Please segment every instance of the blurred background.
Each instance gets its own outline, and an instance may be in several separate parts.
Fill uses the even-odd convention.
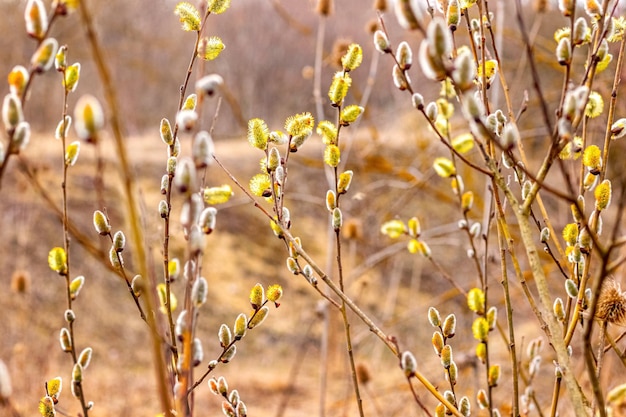
[[[364,64],[352,74],[354,82],[347,104],[359,103],[368,87],[371,93],[362,122],[341,132],[350,147],[345,166],[357,173],[349,195],[343,201],[344,219],[354,233],[346,235],[344,256],[349,294],[390,334],[398,336],[402,348],[416,352],[425,375],[446,387],[439,362],[430,345],[432,331],[425,312],[433,305],[444,315],[458,311],[458,335],[452,342],[462,373],[457,391],[471,395],[479,385],[482,369],[474,359],[471,322],[464,298],[428,261],[406,252],[406,242],[390,241],[378,231],[385,220],[418,216],[435,259],[464,290],[477,284],[472,262],[467,257],[467,240],[456,227],[460,216],[448,183],[438,178],[431,168],[433,157],[447,154],[411,106],[409,93],[397,91],[391,80],[392,59],[373,50],[372,31],[378,17],[371,0],[338,0],[325,25],[321,92],[323,99],[347,43],[358,42],[364,49]],[[295,278],[286,270],[284,245],[271,234],[265,219],[236,188],[234,200],[219,210],[217,230],[207,240],[203,269],[212,294],[198,325],[208,361],[220,352],[216,334],[221,323],[232,325],[238,313],[248,311],[248,292],[255,283],[284,285],[284,300],[259,329],[247,333],[233,362],[214,371],[215,376],[224,375],[248,405],[251,416],[309,416],[319,412],[323,401],[327,416],[355,415],[339,319],[301,277]],[[64,281],[47,268],[47,253],[53,246],[62,246],[62,228],[52,206],[61,204],[61,150],[53,135],[62,110],[62,89],[59,75],[52,71],[35,78],[24,115],[35,132],[24,156],[35,169],[40,189],[12,162],[4,176],[0,207],[0,265],[2,269],[0,301],[5,319],[0,322],[0,354],[12,375],[15,402],[23,416],[34,415],[46,380],[59,375],[69,381],[72,360],[59,349],[58,332],[64,324]],[[313,81],[316,41],[320,19],[313,0],[235,0],[227,13],[209,18],[205,34],[219,36],[227,47],[216,60],[197,65],[191,83],[201,74],[218,73],[224,78],[223,102],[213,128],[217,155],[244,185],[257,171],[261,153],[249,146],[245,138],[247,119],[262,117],[272,130],[281,130],[288,115],[314,110]],[[181,87],[193,48],[194,34],[182,31],[171,0],[93,1],[88,2],[118,94],[125,138],[138,185],[149,253],[157,280],[161,275],[162,222],[156,210],[167,153],[157,131],[161,118],[174,119]],[[123,282],[74,240],[71,247],[72,276],[84,275],[87,283],[75,305],[77,343],[94,348],[94,358],[85,376],[85,392],[96,404],[92,416],[153,416],[159,413],[145,323],[140,320]],[[323,266],[332,271],[324,196],[328,186],[321,156],[323,148],[316,136],[290,160],[290,202],[294,232]],[[68,180],[70,218],[101,251],[108,251],[108,243],[94,232],[91,222],[93,210],[107,208],[115,230],[127,228],[116,156],[110,135],[105,133],[101,148],[105,163],[105,207],[98,205],[93,180],[97,151],[85,144]],[[546,151],[546,137],[511,1],[492,2],[498,17],[494,30],[503,32],[501,54],[514,108],[519,109],[526,93],[530,100],[520,123],[523,140],[533,164],[538,164]],[[416,415],[417,409],[394,358],[362,325],[354,324],[355,351],[367,381],[363,398],[371,416]],[[554,30],[568,23],[556,10],[538,13],[529,2],[524,11],[547,100],[554,110],[560,97],[562,71],[554,59]],[[50,34],[68,47],[68,63],[81,62],[81,77],[77,91],[69,96],[70,113],[81,94],[94,94],[104,103],[102,87],[79,16],[75,12],[57,21]],[[0,0],[0,74],[8,74],[14,65],[27,65],[36,43],[25,35],[23,15],[25,1]],[[542,334],[524,300],[519,283],[513,289],[522,348]],[[406,39],[416,52],[422,37],[402,30],[391,12],[383,13],[393,46]],[[462,172],[467,187],[478,195],[473,220],[483,221],[485,180],[468,170]],[[499,255],[494,241],[485,255],[490,263],[493,304],[503,308],[498,271]],[[197,415],[220,415],[220,401],[203,385],[196,393]],[[429,101],[438,98],[440,85],[426,81],[417,65],[410,71],[414,87]],[[546,198],[557,228],[568,222],[569,207]],[[180,225],[174,224],[172,254],[184,258],[185,243]],[[77,403],[71,398],[68,382],[58,410],[76,416]],[[219,168],[212,165],[206,178],[209,186],[231,182]],[[610,70],[593,87],[606,98],[612,89]],[[496,401],[505,413],[511,401],[507,386],[496,389]],[[212,124],[218,100],[210,99],[202,115],[204,127]],[[506,347],[498,338],[493,358],[507,368]],[[601,121],[592,125],[590,139],[600,141],[604,134]],[[490,94],[503,109],[503,94],[495,84]],[[325,329],[329,329],[329,357],[323,357]],[[321,376],[327,373],[329,387],[321,397]],[[550,390],[536,392],[540,404],[550,398]],[[546,258],[546,271],[559,277],[556,266]],[[125,255],[130,271],[134,267],[131,247]],[[182,135],[183,149],[188,155],[190,136]],[[325,99],[325,118],[336,117]],[[608,171],[614,176],[621,175],[621,163]],[[461,27],[457,36],[464,43],[468,32]],[[554,289],[562,292],[562,280],[554,278]],[[182,282],[173,288],[182,297]],[[429,406],[433,400],[419,392]],[[460,117],[452,120],[461,129]]]

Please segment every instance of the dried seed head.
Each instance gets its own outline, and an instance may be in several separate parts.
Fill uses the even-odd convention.
[[[328,16],[332,14],[334,8],[334,4],[333,0],[318,0],[317,6],[316,8],[316,12],[323,16]]]
[[[622,326],[626,324],[626,293],[622,292],[619,284],[613,278],[607,278],[602,286],[598,300],[595,317],[599,320],[615,324]]]

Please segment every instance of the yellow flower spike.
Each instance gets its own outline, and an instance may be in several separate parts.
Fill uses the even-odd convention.
[[[294,136],[298,136],[304,134],[309,134],[312,132],[314,125],[314,118],[310,112],[304,112],[288,117],[285,122],[285,129],[289,135]]]
[[[283,295],[283,291],[282,287],[278,284],[273,284],[268,287],[266,293],[267,298],[269,301],[274,303],[277,308],[281,305],[278,302],[282,296]]]
[[[457,0],[450,0],[446,13],[446,22],[451,31],[455,31],[460,21],[460,16],[461,16],[459,8],[459,4]]]
[[[341,105],[351,85],[352,80],[348,73],[343,73],[345,72],[341,71],[334,74],[333,80],[329,89],[328,96],[333,106],[337,107]]]
[[[157,285],[157,291],[160,303],[160,310],[163,314],[167,314],[166,304],[167,298],[167,289],[165,283],[161,283]],[[173,312],[177,309],[177,299],[173,292],[170,292],[170,311]]]
[[[442,334],[438,331],[435,331],[431,339],[431,342],[436,354],[439,355],[441,354],[441,350],[443,349],[444,343]]]
[[[337,128],[332,122],[325,120],[319,122],[316,130],[317,134],[321,136],[322,140],[325,145],[329,145],[331,144],[336,145],[337,139]]]
[[[454,112],[454,105],[444,98],[440,98],[436,100],[436,104],[438,109],[438,114],[442,116],[446,119],[448,120],[453,116]]]
[[[340,150],[338,146],[334,145],[327,145],[324,152],[324,162],[331,167],[335,168],[339,165],[340,161]]]
[[[430,258],[431,256],[431,250],[427,243],[421,240],[417,241],[416,249],[416,253],[418,253],[424,257],[426,258]]]
[[[80,76],[80,71],[81,67],[80,63],[76,63],[66,68],[65,73],[64,80],[64,84],[66,91],[71,92],[75,91],[76,87],[77,87]]]
[[[55,410],[53,398],[47,395],[39,401],[38,409],[42,417],[56,417],[56,410]]]
[[[27,69],[20,65],[16,65],[7,76],[7,80],[10,88],[10,92],[19,98],[21,96],[27,83],[29,79],[29,75]]]
[[[571,31],[569,27],[561,27],[563,28],[556,29],[553,36],[555,41],[558,43],[563,39],[569,39],[570,37],[570,33]]]
[[[247,330],[247,324],[248,320],[245,314],[244,313],[240,313],[236,319],[235,322],[233,329],[234,337],[235,340],[239,340],[243,338],[244,337]]]
[[[594,191],[595,202],[595,206],[596,210],[603,210],[607,209],[611,201],[612,190],[611,186],[611,182],[607,179],[606,179],[597,185]]]
[[[77,101],[74,111],[75,129],[79,137],[80,138],[89,142],[93,142],[97,140],[98,132],[104,127],[104,114],[101,106],[99,102],[94,96],[88,95],[84,95]]]
[[[609,65],[612,61],[613,57],[613,55],[609,53],[607,53],[598,63],[596,67],[596,73],[598,73],[604,71]]]
[[[65,162],[66,166],[73,166],[76,162],[79,155],[80,149],[80,142],[76,141],[75,141],[70,144],[66,147]]]
[[[482,64],[479,65],[477,71],[476,78],[479,83],[482,84],[483,78],[483,73],[484,71],[487,87],[491,84],[497,73],[498,68],[496,60],[487,60],[484,65]]]
[[[53,398],[53,400],[58,400],[61,392],[62,390],[62,379],[61,377],[58,377],[51,379],[46,382],[46,389],[47,395]]]
[[[271,197],[271,180],[269,175],[265,173],[255,174],[250,180],[249,185],[250,190],[253,195],[261,197]]]
[[[184,31],[199,31],[201,26],[201,19],[199,11],[191,3],[185,2],[181,2],[176,5],[174,13],[178,16],[181,24]]]
[[[55,57],[55,69],[60,72],[65,71],[67,67],[67,45],[62,45],[58,50]]]
[[[471,7],[476,4],[477,0],[461,0],[459,6],[460,4],[461,9],[467,9]]]
[[[341,110],[340,117],[340,124],[343,126],[347,126],[352,123],[356,121],[359,116],[363,113],[364,109],[363,107],[356,105],[350,105],[345,107]]]
[[[195,93],[188,95],[184,102],[182,107],[181,110],[195,110],[197,102],[197,96]]]
[[[482,343],[481,343],[476,346],[475,352],[477,357],[483,364],[486,363],[487,355],[486,349],[486,345]]]
[[[353,176],[353,172],[352,170],[348,170],[340,174],[337,183],[337,191],[339,195],[345,194],[348,191],[352,181]]]
[[[74,301],[80,292],[83,286],[85,281],[85,277],[81,275],[73,279],[70,283],[69,290],[71,299]]]
[[[589,94],[589,98],[585,110],[585,115],[590,118],[594,118],[598,116],[603,112],[604,106],[604,102],[602,96],[598,93],[593,91]]]
[[[214,36],[206,37],[201,40],[198,45],[197,56],[205,60],[213,60],[217,58],[226,47],[221,38]]]
[[[565,242],[568,246],[574,246],[576,243],[578,237],[579,231],[578,225],[575,223],[568,223],[563,229],[562,235]]]
[[[30,63],[34,71],[40,73],[48,71],[52,66],[55,61],[57,51],[59,46],[57,40],[53,38],[46,38],[40,45],[34,54],[32,55]]]
[[[474,193],[471,191],[466,191],[466,192],[462,194],[461,200],[461,204],[463,212],[466,213],[471,210],[473,206],[474,198]]]
[[[381,233],[388,236],[393,239],[399,238],[401,236],[407,233],[406,225],[400,220],[395,219],[385,222],[381,227]]]
[[[408,234],[412,237],[418,238],[421,234],[421,228],[419,220],[417,217],[411,217],[407,222],[407,226]]]
[[[209,187],[205,188],[203,192],[203,199],[206,204],[210,205],[223,204],[229,201],[234,194],[230,185],[221,185],[223,186]]]
[[[501,368],[500,365],[496,364],[491,366],[490,367],[488,371],[488,383],[490,387],[494,387],[497,386],[500,379],[501,372]]]
[[[283,232],[280,226],[273,220],[270,221],[270,226],[272,230],[277,237],[281,237],[283,236]]]
[[[589,169],[592,174],[597,175],[602,167],[602,161],[601,152],[600,148],[596,145],[590,145],[584,150],[583,155],[583,165]]]
[[[435,171],[440,177],[444,178],[448,178],[456,174],[456,170],[452,161],[447,158],[443,157],[437,157],[433,163],[433,167]]]
[[[477,288],[472,288],[468,293],[467,297],[467,301],[469,309],[474,312],[480,315],[484,314],[485,310],[485,297],[484,293],[481,289]]]
[[[216,14],[220,14],[224,12],[230,7],[231,1],[232,0],[209,0],[208,5],[207,7],[210,12]]]
[[[487,342],[488,338],[489,329],[489,325],[487,321],[484,317],[479,317],[474,320],[472,327],[472,333],[475,339],[481,342]]]
[[[585,176],[583,180],[583,187],[585,191],[589,191],[593,189],[596,185],[598,181],[599,177],[596,173],[588,172]]]
[[[172,130],[171,125],[168,119],[164,118],[163,118],[160,123],[160,136],[162,140],[166,145],[170,146],[174,144],[174,139]]]
[[[21,100],[14,94],[7,94],[4,99],[2,109],[2,119],[6,130],[9,131],[16,128],[18,124],[22,122],[24,117],[23,113]]]
[[[35,39],[42,40],[48,28],[48,20],[45,6],[42,0],[28,0],[25,10],[24,19],[25,17],[26,30],[27,34]]]
[[[249,297],[251,306],[255,311],[259,309],[263,304],[265,300],[265,294],[263,286],[258,282],[251,290]]]
[[[363,56],[363,52],[361,46],[355,43],[349,45],[346,53],[341,60],[344,72],[349,72],[359,67],[362,62]]]
[[[48,255],[48,264],[51,269],[61,275],[67,274],[68,265],[67,264],[67,258],[66,253],[64,249],[60,247],[56,247],[51,249]]]
[[[584,3],[584,8],[586,13],[592,18],[596,20],[599,20],[603,14],[603,10],[598,0],[585,0]]]
[[[259,325],[266,319],[269,312],[269,307],[267,306],[262,306],[256,313],[249,321],[248,324],[248,328],[251,329],[255,328]],[[233,349],[236,346],[232,346]]]
[[[409,253],[414,254],[418,253],[420,250],[420,242],[416,239],[412,239],[407,242],[407,249]]]
[[[608,42],[620,42],[623,38],[626,27],[626,17],[622,16],[612,18],[613,24],[613,30],[612,34],[608,38]]]
[[[261,150],[266,150],[269,136],[269,130],[264,120],[257,118],[249,120],[247,137],[250,144],[255,147]]]
[[[396,59],[398,63],[399,67],[403,72],[411,68],[413,61],[413,54],[408,42],[402,41],[398,46],[396,52]]]

